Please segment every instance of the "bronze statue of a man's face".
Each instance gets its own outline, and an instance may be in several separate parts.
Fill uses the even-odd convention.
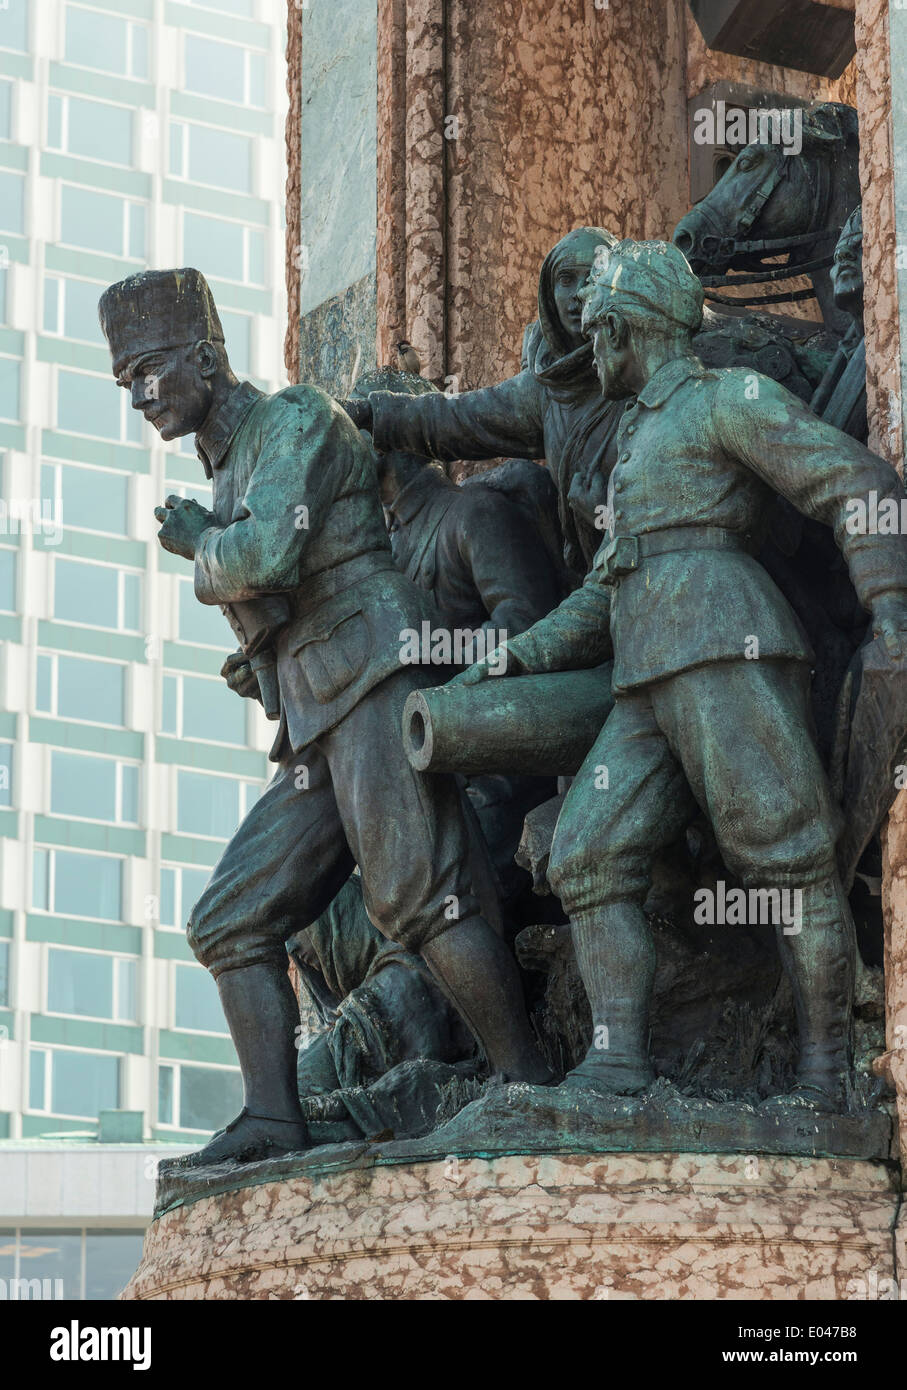
[[[856,318],[862,315],[864,287],[862,261],[862,223],[854,225],[852,221],[847,224],[835,249],[834,260],[830,273],[835,302],[838,307]]]
[[[117,384],[130,391],[133,409],[140,410],[147,421],[155,427],[165,441],[199,432],[211,408],[213,378],[217,369],[217,351],[209,341],[188,346],[153,348],[130,359],[117,375]]]

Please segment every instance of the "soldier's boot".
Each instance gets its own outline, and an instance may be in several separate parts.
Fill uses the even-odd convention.
[[[583,1061],[567,1076],[564,1085],[619,1095],[632,1095],[642,1092],[656,1079],[649,1055],[649,1010],[655,970],[655,953],[650,930],[641,907],[633,903],[610,903],[591,911],[583,911],[571,916],[571,929],[577,963],[590,1004],[593,1028],[592,1043]]]
[[[199,1150],[178,1159],[169,1167],[182,1169],[227,1162],[249,1162],[305,1149],[310,1142],[299,1104],[296,1075],[296,1030],[299,1023],[299,1008],[285,967],[275,963],[263,963],[222,972],[217,981],[221,1002],[238,1056],[244,1088],[245,1105],[238,1116]]]
[[[447,996],[456,1008],[484,1050],[494,1080],[548,1084],[554,1079],[539,1050],[527,1016],[521,978],[515,959],[505,943],[484,919],[478,915],[456,925],[422,947],[421,953]]]
[[[851,1028],[856,952],[855,930],[849,906],[838,873],[830,870],[826,878],[802,888],[802,908],[785,934],[782,924],[778,928],[779,951],[792,984],[799,1036],[799,1055],[793,1089],[789,1096],[826,1110],[843,1109],[852,1065]],[[791,932],[791,925],[801,929]]]

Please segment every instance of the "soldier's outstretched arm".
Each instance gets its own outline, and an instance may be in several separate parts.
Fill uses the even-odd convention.
[[[613,653],[610,632],[610,590],[601,582],[600,571],[590,571],[583,585],[565,598],[557,608],[519,635],[509,639],[481,662],[477,663],[455,678],[457,684],[474,684],[490,676],[532,674],[593,667],[605,663]]]
[[[414,396],[378,391],[368,396],[371,419],[365,426],[371,430],[376,447],[383,450],[398,449],[449,462],[461,459],[477,460],[507,456],[542,458],[545,452],[543,433],[545,399],[542,389],[531,372],[525,371],[494,386],[450,395],[437,392]]]
[[[907,520],[907,495],[895,469],[856,440],[817,418],[804,404],[777,383],[757,375],[758,395],[752,394],[753,373],[729,372],[717,391],[711,417],[718,439],[727,453],[745,463],[804,514],[829,525],[844,556],[861,605],[875,618],[875,630],[888,641],[907,618],[907,541],[897,526],[895,534],[886,534],[871,524],[872,516],[888,510]]]
[[[225,527],[213,527],[203,533],[195,553],[195,596],[205,604],[225,604],[291,590],[300,584],[300,567],[306,546],[318,534],[339,491],[357,470],[371,467],[367,448],[347,416],[323,393],[314,390],[302,400],[276,398],[263,426],[254,470],[233,521]]]

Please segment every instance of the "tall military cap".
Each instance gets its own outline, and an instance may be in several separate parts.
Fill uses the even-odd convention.
[[[193,267],[172,270],[140,272],[110,286],[101,296],[98,307],[100,324],[110,347],[114,372],[118,374],[130,359],[153,350],[194,344],[200,341],[224,342],[224,333],[210,288],[203,274]]]
[[[673,243],[662,241],[636,241],[627,239],[612,247],[604,246],[599,249],[587,285],[579,293],[583,302],[583,328],[586,332],[612,308],[619,309],[622,302],[637,303],[694,332],[701,324],[704,300],[703,288],[680,250]]]

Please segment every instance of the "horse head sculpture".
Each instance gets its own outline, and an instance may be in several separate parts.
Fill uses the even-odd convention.
[[[847,329],[847,318],[835,304],[829,272],[837,239],[854,205],[860,202],[857,112],[838,103],[820,103],[802,110],[802,150],[792,155],[788,146],[759,140],[745,146],[709,194],[684,216],[675,229],[673,240],[702,281],[708,300],[738,307],[784,303],[815,296],[827,328],[839,335]],[[773,284],[803,275],[810,276],[813,290],[787,290],[752,299],[716,294],[718,287]],[[783,265],[776,262],[780,256],[788,257]],[[745,274],[728,275],[731,269]]]

